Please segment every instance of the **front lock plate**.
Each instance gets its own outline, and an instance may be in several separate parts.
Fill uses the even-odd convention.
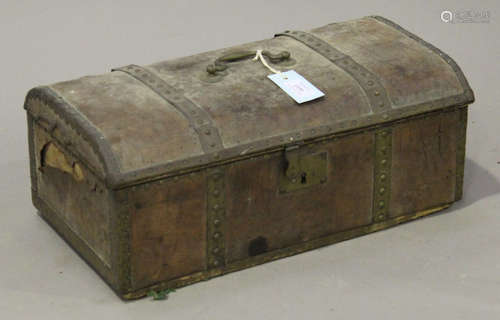
[[[318,152],[312,153],[307,150],[302,150],[298,148],[291,150],[285,150],[285,171],[280,175],[279,186],[279,193],[286,193],[307,188],[327,182],[327,152]]]

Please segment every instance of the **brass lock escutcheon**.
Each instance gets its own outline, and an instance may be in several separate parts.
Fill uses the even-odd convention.
[[[279,188],[279,193],[286,193],[297,190],[302,189],[321,184],[326,183],[327,179],[327,152],[311,152],[308,150],[303,150],[297,146],[290,147],[287,147],[284,152],[285,160],[285,171],[280,175]]]

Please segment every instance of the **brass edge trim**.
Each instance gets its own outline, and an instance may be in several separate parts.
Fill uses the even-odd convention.
[[[114,69],[111,71],[121,71],[131,76],[142,83],[156,93],[177,110],[189,121],[191,127],[197,132],[202,149],[206,153],[214,152],[222,150],[223,146],[219,131],[209,114],[202,108],[189,99],[178,90],[170,85],[150,70],[137,65],[130,65],[123,67]]]
[[[294,39],[302,43],[323,56],[348,74],[359,84],[367,99],[373,113],[379,113],[385,111],[390,110],[392,104],[388,97],[386,90],[378,76],[361,65],[349,56],[343,53],[329,43],[310,33],[301,31],[285,31],[274,36],[286,36]]]
[[[107,186],[113,185],[120,172],[120,166],[111,149],[111,147],[101,132],[96,127],[92,125],[90,121],[73,106],[61,96],[53,88],[46,86],[32,88],[28,93],[25,100],[24,107],[26,111],[30,112],[30,102],[33,100],[39,100],[56,114],[59,118],[79,135],[82,139],[88,143],[101,160],[104,168],[104,177],[100,174],[96,175],[104,180]]]
[[[217,276],[240,270],[297,254],[314,249],[343,241],[378,231],[431,214],[438,211],[448,208],[452,203],[447,203],[442,205],[408,215],[392,218],[384,221],[353,229],[348,230],[281,249],[276,250],[257,256],[235,262],[230,264],[225,267],[195,273],[175,279],[162,282],[121,295],[122,298],[127,300],[140,298],[146,295],[149,290],[163,290],[169,288],[176,288],[181,287]]]
[[[388,19],[381,16],[368,16],[393,28],[419,43],[441,57],[452,68],[460,82],[462,86],[464,91],[464,95],[466,98],[468,103],[473,103],[475,99],[474,94],[470,86],[461,69],[455,61],[448,55],[433,45],[427,42],[421,38],[405,29],[396,23]]]
[[[206,176],[207,182],[207,206],[206,210],[207,214],[207,243],[206,263],[207,269],[218,268],[225,266],[226,262],[225,257],[225,247],[224,243],[225,235],[224,233],[225,229],[225,169],[221,167],[209,169]]]
[[[72,230],[66,224],[45,201],[41,199],[36,191],[32,190],[32,200],[34,205],[38,210],[41,216],[60,236],[78,254],[91,268],[95,270],[98,275],[118,294],[121,294],[116,289],[112,273],[112,271],[82,239]]]
[[[456,201],[461,199],[463,195],[464,172],[465,166],[466,144],[467,118],[468,120],[468,108],[464,108],[458,111],[457,136],[456,162],[456,173],[455,196]]]
[[[213,155],[206,155],[159,165],[122,174],[119,181],[112,187],[115,189],[121,189],[155,182],[155,181],[188,173],[256,157],[266,153],[279,152],[283,152],[287,145],[300,142],[306,145],[344,136],[364,132],[375,130],[378,128],[388,126],[393,124],[406,122],[421,118],[432,116],[437,113],[446,112],[451,112],[457,109],[465,107],[462,105],[455,105],[445,108],[436,109],[423,113],[417,113],[404,118],[398,118],[388,123],[386,122],[375,123],[371,125],[357,128],[334,132],[330,126],[324,130],[311,130],[322,134],[311,137],[304,131],[281,136],[260,142],[242,145],[235,148],[227,149],[220,153],[216,153]],[[274,139],[279,140],[282,144],[273,145],[269,140]],[[252,152],[243,152],[248,149],[255,151]],[[263,147],[257,148],[251,148],[256,145]]]
[[[392,128],[388,127],[377,131],[374,133],[375,137],[375,145],[373,195],[372,217],[374,222],[379,222],[389,218],[389,209],[391,190],[392,143]]]

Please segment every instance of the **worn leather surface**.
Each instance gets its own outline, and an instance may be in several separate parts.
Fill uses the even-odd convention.
[[[207,112],[218,129],[225,149],[293,132],[309,130],[351,119],[362,119],[379,111],[370,106],[365,93],[353,77],[324,57],[305,45],[288,37],[277,37],[265,40],[154,64],[146,67]],[[179,160],[192,158],[203,154],[198,135],[179,111],[142,83],[125,73],[119,71],[55,84],[50,86],[75,108],[102,133],[103,137],[110,146],[119,166],[119,173],[131,172]],[[459,94],[464,90],[454,71],[443,58],[401,32],[371,17],[328,25],[310,32],[349,56],[377,76],[383,84],[392,104],[391,109],[403,109]],[[325,98],[300,105],[295,102],[266,77],[270,72],[259,62],[248,60],[232,63],[221,81],[213,83],[205,81],[206,66],[222,55],[233,51],[262,49],[278,52],[284,50],[289,51],[296,63],[283,69],[294,69],[325,93]],[[342,130],[350,129],[344,126]]]

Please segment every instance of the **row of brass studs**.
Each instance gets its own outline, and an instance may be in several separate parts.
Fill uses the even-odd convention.
[[[198,106],[192,101],[183,95],[176,89],[165,82],[165,81],[149,70],[136,65],[130,65],[122,68],[113,69],[113,71],[121,71],[130,75],[140,81],[167,101],[185,116],[197,133],[203,150],[208,153],[223,149],[222,141],[218,130],[214,125],[210,115],[202,108]]]
[[[207,179],[207,268],[209,269],[219,267],[225,265],[224,228],[225,214],[225,180],[224,171],[221,167],[208,170]]]
[[[283,33],[277,34],[277,36],[287,36],[295,39],[303,43],[323,56],[352,76],[353,79],[357,81],[365,93],[372,109],[374,113],[391,109],[391,103],[388,98],[386,91],[378,77],[351,58],[321,39],[309,33],[298,31],[286,31]]]
[[[392,143],[392,130],[388,128],[381,129],[375,133],[375,156],[373,202],[373,217],[374,223],[388,219],[389,209],[391,178]]]

